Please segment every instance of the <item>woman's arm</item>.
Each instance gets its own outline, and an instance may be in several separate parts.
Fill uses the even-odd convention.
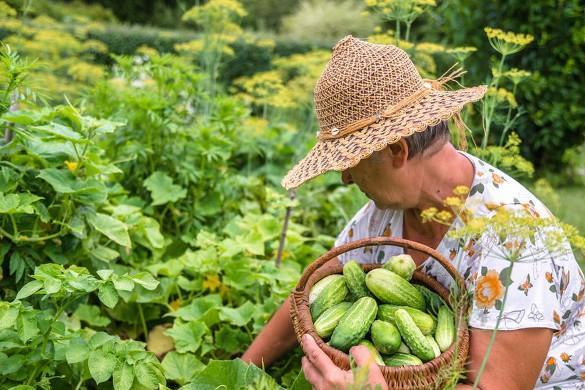
[[[296,337],[290,316],[290,297],[288,297],[272,318],[262,330],[242,356],[242,358],[245,362],[254,364],[259,367],[269,366],[281,356],[293,348],[297,343]]]
[[[498,331],[489,358],[479,382],[479,389],[484,390],[497,390],[501,389],[514,390],[532,390],[541,371],[551,344],[553,330],[546,328],[526,328],[517,330],[504,330]],[[466,385],[458,385],[457,390],[471,389],[480,368],[492,335],[492,331],[474,328],[470,328],[471,337],[470,349],[467,367],[468,372]]]

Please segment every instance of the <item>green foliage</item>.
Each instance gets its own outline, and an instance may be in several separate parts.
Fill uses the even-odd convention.
[[[356,36],[365,36],[373,31],[375,20],[361,14],[364,9],[363,2],[354,0],[335,1],[325,0],[304,0],[299,5],[295,12],[283,19],[283,25],[281,31],[285,35],[309,41],[316,37],[333,43],[348,34],[352,34]]]
[[[537,167],[550,169],[557,172],[562,168],[562,151],[583,142],[582,124],[585,120],[585,109],[575,102],[582,100],[583,73],[578,70],[585,66],[585,53],[582,49],[582,39],[585,26],[582,4],[576,0],[559,3],[548,1],[500,1],[488,2],[473,0],[458,0],[444,3],[439,12],[440,17],[430,19],[426,34],[434,39],[438,36],[457,45],[472,45],[479,48],[466,63],[474,83],[483,82],[482,75],[488,74],[492,53],[488,45],[478,32],[480,25],[508,29],[535,36],[534,42],[524,50],[522,55],[509,58],[509,66],[527,69],[534,73],[529,81],[518,88],[517,101],[526,109],[526,114],[514,129],[525,142],[523,152]]]

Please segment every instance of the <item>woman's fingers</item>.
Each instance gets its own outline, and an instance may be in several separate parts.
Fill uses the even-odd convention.
[[[360,345],[352,347],[350,352],[358,366],[364,366],[364,365],[368,366],[375,362],[372,355],[367,347]]]
[[[317,368],[320,372],[325,373],[336,370],[337,368],[333,363],[329,357],[322,351],[316,343],[313,337],[306,333],[303,337],[302,347],[305,354],[313,365]]]
[[[368,370],[368,384],[375,385],[379,385],[381,389],[385,390],[389,389],[388,388],[387,384],[380,368],[375,362],[374,358],[368,349],[364,346],[356,346],[351,348],[350,353],[353,357],[357,365],[361,367],[365,366]]]
[[[323,378],[321,374],[310,361],[307,357],[302,357],[302,369],[305,376],[308,382],[312,384],[314,388],[319,388]]]

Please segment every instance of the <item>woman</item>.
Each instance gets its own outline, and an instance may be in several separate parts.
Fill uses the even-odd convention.
[[[341,171],[344,184],[356,184],[370,200],[352,219],[337,239],[336,245],[367,237],[387,235],[417,241],[437,250],[452,261],[465,280],[473,299],[469,320],[471,337],[467,378],[456,389],[468,389],[475,380],[501,311],[503,315],[490,357],[479,380],[479,389],[570,389],[585,388],[585,328],[581,325],[585,310],[585,284],[583,276],[568,245],[564,242],[565,251],[551,251],[542,239],[531,242],[522,249],[522,261],[516,262],[509,274],[510,259],[503,256],[507,243],[498,242],[488,230],[481,237],[461,242],[447,235],[448,231],[460,228],[462,221],[456,219],[449,225],[436,222],[423,223],[421,212],[430,208],[445,209],[444,200],[463,185],[471,190],[463,205],[475,217],[492,217],[502,208],[520,208],[536,218],[551,216],[547,208],[525,188],[504,173],[477,158],[455,149],[449,141],[449,131],[445,120],[458,114],[464,104],[479,100],[486,91],[483,86],[452,91],[442,91],[441,85],[452,78],[423,81],[405,52],[393,46],[370,44],[349,36],[339,42],[315,89],[315,105],[320,127],[317,145],[284,178],[283,185],[288,189],[297,187],[305,181],[330,170]],[[257,364],[269,364],[295,345],[295,337],[288,313],[290,304],[286,301],[245,353],[242,359]],[[305,336],[303,366],[304,374],[316,389],[344,388],[353,381],[352,372],[338,369],[309,336]],[[342,255],[336,261],[383,262],[402,251],[392,247],[376,247],[357,250]],[[363,346],[351,350],[358,364],[369,366],[369,383],[386,388],[382,375]],[[448,287],[452,280],[435,261],[415,252],[406,251],[424,270]]]

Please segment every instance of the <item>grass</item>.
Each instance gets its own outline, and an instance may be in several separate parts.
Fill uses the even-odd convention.
[[[552,210],[559,219],[578,228],[581,234],[585,236],[585,187],[569,187],[567,188],[560,188],[556,189],[560,201],[558,207]],[[582,253],[575,253],[582,269],[585,270],[585,255]]]

